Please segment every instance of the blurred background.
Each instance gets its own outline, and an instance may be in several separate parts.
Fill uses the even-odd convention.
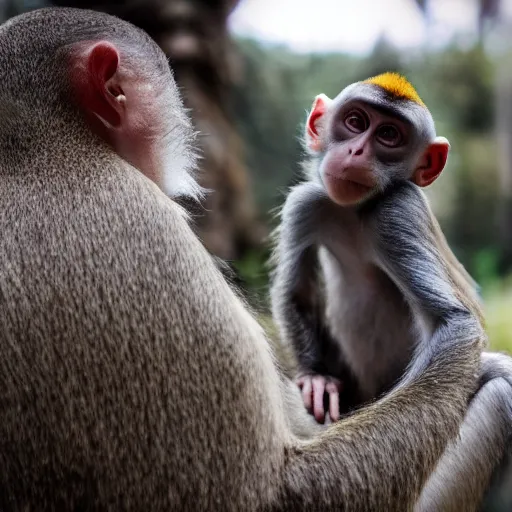
[[[449,138],[452,148],[448,165],[440,179],[426,191],[453,250],[482,288],[491,343],[495,349],[512,350],[512,0],[185,0],[0,0],[0,16],[5,19],[24,11],[50,5],[78,6],[107,11],[126,19],[146,30],[166,52],[201,136],[201,183],[213,191],[201,205],[186,204],[193,211],[196,231],[210,252],[228,261],[235,273],[234,279],[266,321],[268,317],[268,236],[275,224],[275,209],[281,204],[288,187],[300,178],[302,126],[314,96],[322,91],[332,97],[348,84],[390,69],[406,74],[434,115],[439,133]]]
[[[234,279],[263,318],[268,321],[268,236],[275,224],[276,208],[282,203],[288,187],[300,178],[300,162],[303,156],[300,139],[307,112],[315,95],[321,92],[333,97],[349,83],[389,70],[406,74],[432,112],[439,132],[450,140],[452,148],[447,168],[427,193],[452,248],[482,288],[491,343],[494,348],[512,351],[512,0],[186,0],[0,0],[0,16],[3,20],[27,10],[52,5],[76,6],[106,11],[130,21],[146,30],[166,52],[201,137],[201,183],[213,191],[201,205],[186,204],[193,212],[195,228],[203,243],[215,255],[228,261],[234,272]]]
[[[332,97],[350,83],[387,70],[399,71],[409,78],[433,113],[439,133],[450,139],[452,147],[448,165],[443,175],[427,192],[434,210],[455,253],[482,287],[491,344],[496,348],[512,352],[512,0],[360,0],[356,2],[337,0],[296,1],[292,0],[246,0],[238,5],[228,20],[228,27],[234,38],[240,62],[233,107],[235,122],[245,144],[245,161],[249,170],[258,211],[264,214],[280,203],[286,189],[298,176],[301,151],[298,139],[307,109],[316,93],[323,92]],[[238,264],[244,276],[252,285],[265,287],[265,274],[257,269],[260,259],[254,251],[243,256]],[[263,217],[266,227],[272,224],[272,218]]]
[[[350,83],[388,70],[406,74],[434,115],[439,133],[449,138],[452,148],[447,168],[439,180],[427,192],[452,249],[481,286],[492,348],[512,352],[512,0],[129,0],[123,1],[51,0],[0,0],[0,15],[4,20],[23,11],[50,5],[85,7],[113,13],[145,29],[166,51],[201,138],[201,184],[214,190],[201,205],[186,204],[193,212],[195,229],[209,251],[229,262],[234,272],[234,279],[270,328],[267,299],[269,246],[267,237],[275,225],[275,209],[281,204],[288,187],[298,180],[302,152],[299,141],[307,110],[316,94],[323,92],[332,97]],[[506,496],[494,496],[497,509],[508,510]]]
[[[286,189],[298,176],[301,153],[299,138],[307,109],[316,93],[323,92],[332,97],[348,84],[387,70],[399,71],[409,78],[433,113],[439,133],[450,139],[452,147],[448,165],[443,175],[427,192],[451,247],[482,288],[491,343],[497,349],[512,351],[512,0],[363,0],[353,1],[331,0],[300,1],[290,0],[247,0],[239,3],[228,20],[228,27],[235,41],[238,63],[235,91],[231,99],[235,123],[244,142],[244,161],[249,169],[256,207],[266,227],[273,223],[268,213],[281,202]],[[260,269],[266,249],[255,249],[243,255],[237,265],[246,281],[253,287],[265,288],[266,274]]]

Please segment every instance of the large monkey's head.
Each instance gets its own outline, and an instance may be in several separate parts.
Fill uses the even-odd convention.
[[[200,189],[188,172],[194,168],[194,156],[191,146],[193,131],[166,57],[160,48],[145,32],[122,20],[100,12],[66,8],[48,8],[29,12],[11,19],[0,27],[0,67],[3,77],[0,98],[4,113],[0,122],[0,128],[9,132],[9,140],[18,140],[13,147],[29,143],[34,147],[39,139],[45,138],[43,146],[48,147],[50,139],[59,141],[62,148],[69,139],[92,134],[121,158],[137,169],[171,195],[189,194],[198,196]]]
[[[447,161],[449,146],[447,139],[436,136],[433,118],[413,86],[403,77],[395,73],[386,73],[349,85],[333,100],[322,94],[316,97],[306,123],[306,143],[309,150],[319,158],[318,175],[332,200],[341,205],[357,204],[385,189],[389,184],[402,180],[410,180],[422,187],[428,186],[439,176]]]

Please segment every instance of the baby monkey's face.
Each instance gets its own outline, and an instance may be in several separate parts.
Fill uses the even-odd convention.
[[[336,203],[343,206],[356,205],[385,190],[390,184],[410,180],[422,187],[429,185],[438,177],[445,165],[449,147],[448,141],[440,137],[430,140],[424,129],[425,119],[432,119],[428,110],[402,102],[399,108],[392,99],[376,95],[375,101],[362,99],[361,96],[347,99],[342,94],[333,101],[324,95],[317,96],[307,122],[306,133],[308,148],[319,156],[318,175],[330,198]],[[409,110],[409,115],[404,115]]]

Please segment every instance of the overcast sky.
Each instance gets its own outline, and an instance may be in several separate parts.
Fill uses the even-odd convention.
[[[412,0],[242,0],[230,18],[230,27],[236,34],[253,37],[271,43],[284,43],[296,51],[339,51],[359,53],[368,52],[381,34],[385,34],[390,41],[399,47],[406,48],[416,47],[428,43],[434,46],[441,45],[448,41],[455,32],[474,34],[477,16],[476,3],[472,0],[430,0],[430,12],[433,22],[428,38],[424,20],[420,12]],[[504,9],[508,14],[512,14],[512,0],[503,0]]]

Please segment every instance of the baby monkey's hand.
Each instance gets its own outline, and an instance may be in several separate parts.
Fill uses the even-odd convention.
[[[301,390],[304,404],[307,410],[314,415],[316,421],[323,424],[325,420],[327,409],[332,422],[338,421],[340,417],[339,408],[339,394],[342,389],[342,385],[341,381],[333,377],[314,374],[304,374],[297,377],[296,382]]]

